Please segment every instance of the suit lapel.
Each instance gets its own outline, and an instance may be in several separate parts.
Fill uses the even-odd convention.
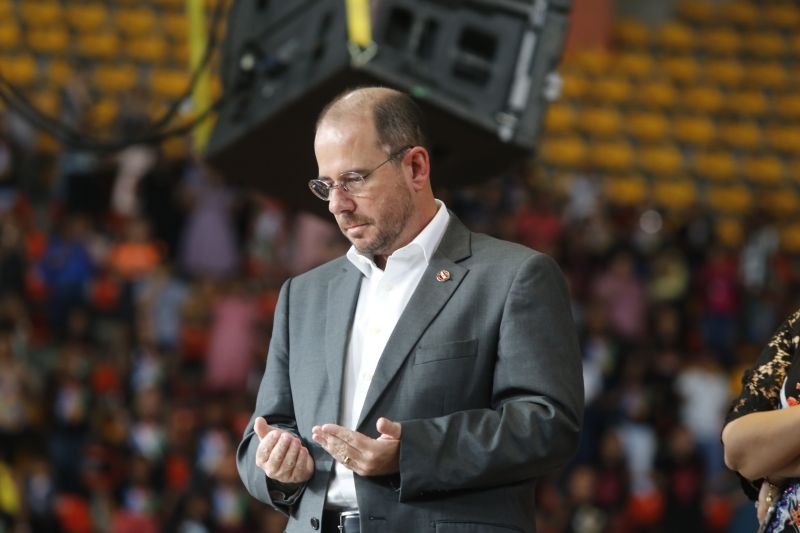
[[[359,429],[424,332],[454,293],[468,272],[466,268],[456,263],[470,255],[470,232],[452,213],[447,230],[391,335],[382,354],[373,377],[356,427]],[[450,277],[448,281],[437,281],[437,274],[443,270],[449,271]]]
[[[331,278],[329,282],[326,314],[325,347],[325,358],[332,392],[335,396],[332,403],[334,408],[331,420],[338,420],[340,411],[342,383],[346,357],[347,344],[360,289],[361,272],[348,262],[340,274]]]

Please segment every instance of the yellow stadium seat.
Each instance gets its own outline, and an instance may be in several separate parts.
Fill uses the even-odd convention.
[[[780,245],[783,250],[790,253],[796,253],[800,252],[800,223],[792,223],[780,229]]]
[[[619,49],[623,49],[628,50],[632,49],[643,48],[647,46],[650,38],[650,31],[648,27],[638,19],[632,18],[623,18],[616,21],[612,29],[612,36]]]
[[[647,200],[649,194],[649,190],[648,184],[645,179],[640,176],[631,174],[618,176],[617,175],[607,176],[603,181],[603,191],[607,201],[613,204],[629,206],[640,205]]]
[[[727,23],[740,27],[749,27],[755,25],[759,22],[759,13],[758,9],[754,3],[748,1],[734,0],[719,5],[717,13],[721,20]]]
[[[27,44],[33,52],[50,56],[62,55],[65,54],[70,43],[70,36],[68,31],[64,28],[60,26],[33,28],[26,33]]]
[[[745,157],[742,163],[742,173],[746,179],[752,183],[760,185],[774,185],[783,181],[784,177],[784,167],[780,158],[774,155],[749,155]]]
[[[58,155],[62,145],[55,137],[48,133],[42,132],[38,132],[34,140],[34,146],[37,153],[44,155],[54,156]]]
[[[0,72],[6,80],[15,85],[27,87],[33,84],[37,76],[38,71],[36,62],[32,56],[19,54],[21,55],[8,56],[0,57]]]
[[[689,23],[700,25],[704,25],[709,23],[716,19],[717,15],[715,5],[706,0],[683,0],[677,5],[676,12],[679,17]]]
[[[125,46],[128,56],[136,61],[144,63],[157,64],[167,59],[167,54],[169,47],[168,43],[162,36],[145,36],[136,38],[130,40]]]
[[[694,158],[692,169],[697,177],[704,180],[723,181],[729,181],[736,177],[738,169],[738,165],[735,159],[728,151],[722,150],[709,150],[697,153]]]
[[[749,151],[754,150],[760,146],[762,141],[762,137],[760,128],[757,123],[746,121],[720,123],[718,130],[718,138],[727,146],[734,149]]]
[[[788,172],[788,177],[793,183],[800,184],[800,158],[796,157],[788,159],[786,163]]]
[[[569,135],[568,136],[550,137],[545,137],[542,143],[540,151],[542,161],[546,164],[558,167],[579,168],[584,164],[587,154],[587,149],[586,145],[578,135]]]
[[[652,198],[656,205],[671,210],[683,210],[688,208],[695,204],[697,197],[697,191],[694,182],[688,179],[682,178],[677,179],[663,179],[655,180],[651,187],[652,191]]]
[[[650,54],[638,52],[621,52],[616,56],[615,67],[620,73],[633,80],[641,80],[648,79],[653,73],[655,67],[653,59]]]
[[[89,111],[89,120],[91,125],[96,129],[105,130],[111,127],[117,119],[119,114],[119,104],[118,99],[112,98],[105,98],[93,104]]]
[[[166,158],[172,160],[176,160],[185,157],[189,154],[190,150],[189,142],[185,138],[179,137],[169,137],[162,142],[160,146],[163,153]]]
[[[792,91],[787,93],[774,96],[772,102],[774,109],[774,114],[784,120],[800,120],[800,95]]]
[[[96,67],[93,76],[93,81],[96,87],[108,95],[125,92],[129,91],[134,88],[138,80],[139,74],[138,70],[131,64],[122,63],[120,64],[101,64]]]
[[[634,150],[627,141],[619,140],[608,141],[596,142],[590,144],[588,154],[588,162],[594,167],[604,171],[617,172],[627,172],[631,169],[635,159]]]
[[[725,109],[731,113],[744,117],[759,118],[769,111],[769,101],[763,93],[759,90],[750,89],[752,90],[744,90],[735,92],[729,95],[725,102]]]
[[[171,44],[169,48],[169,56],[172,61],[177,64],[182,66],[188,64],[189,60],[189,48],[187,42],[176,42]]]
[[[790,217],[794,219],[800,209],[800,201],[797,190],[793,187],[784,187],[763,191],[759,198],[759,203],[766,211],[782,217]]]
[[[748,212],[752,205],[752,194],[749,188],[742,185],[731,185],[729,186],[712,186],[707,189],[707,200],[710,206],[716,211],[720,213],[742,215]]]
[[[63,87],[72,75],[73,70],[70,64],[65,60],[58,58],[51,57],[44,68],[43,77],[48,84],[58,87]]]
[[[742,45],[742,41],[738,31],[729,27],[719,27],[701,33],[700,39],[703,50],[713,55],[733,55],[737,53]]]
[[[618,136],[621,130],[622,122],[622,118],[620,113],[616,108],[608,107],[591,107],[583,109],[578,115],[578,126],[582,131],[595,138],[606,138]]]
[[[664,113],[648,111],[646,112],[633,112],[629,113],[625,120],[625,129],[629,136],[638,142],[650,143],[664,140],[669,134],[670,125]]]
[[[746,73],[742,64],[737,59],[710,60],[703,70],[706,79],[713,84],[728,88],[738,86],[742,81]]]
[[[186,16],[182,13],[168,13],[163,14],[161,17],[161,23],[167,35],[172,39],[179,42],[182,42],[186,40],[188,32],[187,21]]]
[[[73,29],[79,32],[89,32],[101,29],[107,27],[108,11],[103,3],[97,2],[91,3],[67,3],[65,14],[68,23]]]
[[[94,33],[87,33],[79,36],[77,42],[78,49],[84,55],[95,60],[100,59],[112,60],[117,58],[119,51],[119,40],[117,34],[109,31],[105,31]]]
[[[673,133],[677,141],[682,144],[700,147],[708,147],[715,140],[716,130],[714,122],[706,116],[685,115],[681,115],[674,118],[673,123]]]
[[[163,8],[176,10],[180,10],[184,9],[186,4],[185,0],[154,0],[154,4],[155,4]]]
[[[51,26],[63,20],[63,11],[60,3],[54,0],[44,1],[39,0],[35,1],[26,0],[17,3],[19,16],[28,27],[42,27]]]
[[[589,84],[584,74],[574,69],[569,70],[563,70],[560,74],[562,81],[562,97],[566,100],[582,98],[589,88]]]
[[[800,126],[794,125],[785,125],[781,124],[768,127],[765,132],[765,137],[768,144],[769,148],[779,153],[786,155],[800,154]]]
[[[744,232],[742,222],[739,217],[722,216],[716,220],[715,231],[717,238],[721,244],[733,248],[738,248],[743,244]]]
[[[783,65],[776,61],[771,61],[765,62],[757,61],[747,66],[747,75],[743,81],[749,86],[755,88],[761,88],[772,91],[780,90],[788,86],[789,75]]]
[[[694,86],[682,93],[681,103],[684,108],[690,111],[702,114],[713,114],[719,111],[723,104],[724,98],[721,92],[714,87],[706,86]]]
[[[133,37],[141,36],[149,33],[153,33],[157,23],[157,18],[153,11],[145,7],[140,6],[135,8],[123,8],[116,11],[114,18],[116,25],[123,34]]]
[[[644,173],[655,176],[675,177],[680,173],[683,167],[683,160],[682,155],[679,149],[673,145],[666,143],[661,143],[656,145],[646,146],[639,149],[637,154],[638,166]]]
[[[611,62],[611,54],[607,51],[603,49],[594,49],[583,50],[576,54],[572,61],[580,69],[584,72],[600,76],[604,75],[608,72]]]
[[[158,69],[151,72],[150,83],[151,89],[155,95],[170,98],[175,98],[181,96],[187,89],[189,82],[189,73],[184,70],[164,69]]]
[[[658,29],[658,42],[662,48],[670,52],[677,53],[685,53],[691,51],[695,45],[696,37],[694,31],[691,27],[681,23],[675,22],[667,22]]]
[[[147,103],[146,112],[151,121],[159,120],[164,116],[168,109],[168,104],[161,100],[152,99]],[[190,115],[180,112],[171,122],[172,127],[185,123],[186,119],[191,117]]]
[[[671,83],[659,80],[643,83],[635,94],[641,104],[647,107],[663,109],[672,107],[676,103],[677,92],[675,88]]]
[[[766,26],[788,31],[795,33],[800,25],[800,8],[793,2],[768,2],[763,5],[761,9],[761,17]]]
[[[627,102],[630,98],[633,91],[631,84],[625,78],[617,76],[607,75],[597,80],[596,82],[590,85],[590,89],[587,95],[588,98],[599,104],[604,104],[619,105]]]
[[[758,59],[770,58],[773,59],[778,59],[786,53],[787,45],[782,35],[777,31],[762,30],[762,31],[748,33],[743,40],[743,52],[744,52]]]
[[[549,134],[558,133],[566,133],[574,130],[576,119],[576,115],[572,105],[564,102],[554,102],[548,106],[545,118],[544,126],[545,131]]]
[[[21,35],[19,25],[7,19],[0,23],[0,49],[7,52],[15,49],[20,41]]]
[[[57,117],[60,110],[61,98],[57,92],[49,88],[40,90],[33,95],[32,102],[36,109],[50,117]]]
[[[692,56],[686,55],[668,56],[660,61],[659,65],[669,78],[675,82],[682,84],[692,84],[699,76],[700,69],[696,60]]]

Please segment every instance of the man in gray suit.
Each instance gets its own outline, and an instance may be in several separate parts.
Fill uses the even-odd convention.
[[[564,465],[576,450],[582,418],[583,390],[579,349],[563,276],[552,258],[530,249],[469,231],[431,192],[429,157],[419,108],[407,94],[384,88],[361,88],[338,97],[324,109],[318,122],[314,146],[320,175],[308,185],[325,202],[352,246],[347,255],[287,281],[280,292],[265,372],[252,419],[237,452],[237,464],[242,481],[252,495],[289,516],[287,531],[498,533],[535,531],[534,492],[537,478]]]

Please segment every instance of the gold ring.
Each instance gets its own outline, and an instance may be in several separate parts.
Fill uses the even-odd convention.
[[[345,456],[342,461],[342,464],[346,466],[347,465],[349,464],[350,460],[349,456]]]

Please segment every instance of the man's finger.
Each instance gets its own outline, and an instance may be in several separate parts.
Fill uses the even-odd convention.
[[[271,428],[264,438],[260,438],[256,454],[256,462],[257,466],[261,467],[265,465],[269,459],[273,449],[282,432],[278,430],[274,430]]]
[[[266,420],[262,417],[257,417],[254,423],[254,431],[261,441],[273,428],[267,424]]]
[[[273,478],[275,474],[279,473],[283,464],[284,458],[291,444],[293,439],[291,435],[287,433],[283,433],[277,440],[269,455],[268,464],[270,471],[269,476]]]
[[[351,463],[361,453],[358,449],[351,446],[345,441],[330,433],[323,431],[320,427],[320,430],[312,434],[313,440],[322,446],[323,449],[337,461],[349,467]]]
[[[293,439],[289,446],[283,459],[282,470],[288,478],[292,477],[295,470],[299,465],[299,459],[300,451],[302,447],[298,439]]]
[[[392,421],[384,417],[377,419],[376,428],[383,438],[400,439],[401,435],[401,424]]]
[[[334,424],[325,424],[320,428],[323,432],[336,438],[347,444],[358,448],[358,442],[362,435],[347,428]]]

